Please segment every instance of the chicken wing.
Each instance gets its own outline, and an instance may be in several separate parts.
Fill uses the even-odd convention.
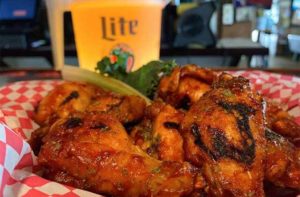
[[[202,95],[209,90],[210,90],[210,86],[213,81],[216,77],[216,73],[211,70],[207,69],[201,68],[195,65],[187,65],[183,67],[176,67],[169,76],[166,76],[161,79],[157,92],[157,97],[162,99],[169,104],[177,108],[182,108],[187,109],[194,103],[199,100]]]
[[[183,113],[175,109],[171,106],[160,101],[155,101],[153,104],[147,107],[145,117],[142,123],[132,129],[131,136],[135,144],[142,148],[146,152],[151,156],[156,158],[160,160],[173,161],[177,161],[184,162],[183,140],[179,132],[180,124],[183,118]]]
[[[42,138],[46,135],[49,130],[49,128],[57,119],[67,117],[71,114],[74,114],[86,111],[96,113],[105,113],[114,116],[124,124],[135,122],[142,119],[146,105],[145,101],[141,98],[136,96],[125,96],[103,90],[100,88],[90,84],[71,82],[66,82],[56,87],[45,97],[41,101],[34,116],[34,120],[42,127],[32,133],[29,143],[36,154],[37,154],[42,143]]]
[[[129,122],[137,121],[143,117],[144,111],[146,105],[144,100],[142,98],[135,96],[122,96],[118,94],[102,90],[101,88],[95,86],[90,84],[71,82],[66,82],[53,89],[45,98],[44,97],[37,108],[34,119],[38,124],[42,126],[53,123],[56,119],[61,118],[67,117],[71,113],[87,111],[95,112],[106,113],[116,116],[121,122],[125,124]]]
[[[107,94],[96,97],[87,108],[86,111],[88,112],[101,113],[105,113],[114,116],[123,124],[133,123],[137,122],[143,118],[146,105],[145,101],[141,98],[137,96],[123,96],[111,93],[112,94]]]
[[[266,128],[265,134],[267,142],[266,152],[265,179],[269,181],[278,186],[285,187],[300,189],[300,149],[296,147],[283,137],[272,131]]]
[[[43,98],[37,107],[36,112],[33,118],[35,122],[42,126],[53,123],[56,119],[60,118],[67,117],[70,113],[78,111],[80,112],[84,111],[91,102],[93,98],[99,95],[106,94],[105,91],[93,85],[75,82],[66,82],[60,85],[59,85],[49,92],[47,96]]]
[[[234,77],[228,74],[222,74],[212,87],[213,89],[202,96],[198,102],[193,105],[186,115],[182,124],[182,132],[184,140],[184,147],[187,160],[198,167],[203,166],[203,172],[210,188],[210,193],[216,196],[264,196],[263,185],[263,172],[265,153],[264,122],[263,111],[263,98],[251,90],[248,80],[242,77]]]
[[[182,162],[159,161],[149,156],[136,146],[134,146],[121,123],[113,116],[105,114],[95,113],[89,113],[87,114],[74,116],[69,118],[59,119],[51,128],[48,134],[45,138],[45,144],[43,144],[38,158],[39,165],[59,173],[59,174],[45,178],[54,178],[54,181],[61,182],[61,177],[71,178],[67,183],[72,184],[72,177],[84,181],[75,185],[94,192],[107,195],[120,196],[180,196],[192,194],[193,190],[203,187],[201,176],[197,175],[197,169],[193,167],[188,163]]]
[[[161,80],[157,92],[157,97],[162,99],[167,103],[178,108],[188,109],[191,105],[195,103],[200,99],[203,94],[211,89],[211,84],[218,74],[217,72],[208,69],[204,69],[193,65],[185,65],[187,66],[179,67],[175,68],[169,76],[164,76]],[[300,141],[300,127],[294,120],[294,118],[281,108],[279,105],[267,100],[266,111],[266,116],[267,126],[275,132],[288,138],[291,142]]]
[[[298,138],[300,138],[300,126],[294,121],[294,117],[291,116],[288,112],[283,110],[279,104],[269,101],[267,103],[266,117],[267,125],[270,129],[279,134],[287,138],[292,142],[293,142]]]
[[[34,131],[31,135],[29,142],[33,151],[37,154],[39,150],[42,143],[42,139],[47,133],[51,124],[59,118],[67,117],[69,114],[79,112],[85,111],[87,107],[95,96],[106,93],[105,91],[92,85],[88,84],[73,82],[66,82],[59,85],[49,92],[47,96],[42,99],[36,109],[33,118],[33,120],[41,126],[40,128]]]

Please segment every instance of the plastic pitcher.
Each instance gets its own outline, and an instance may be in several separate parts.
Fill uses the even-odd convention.
[[[63,67],[64,63],[64,39],[63,34],[64,36],[63,29],[63,14],[65,11],[69,11],[70,7],[70,5],[74,0],[46,0],[46,4],[48,16],[48,21],[50,30],[51,40],[51,45],[53,57],[53,61],[55,69],[59,70]]]
[[[76,1],[71,6],[71,10],[77,51],[80,67],[86,69],[94,71],[98,61],[99,61],[105,56],[111,57],[111,61],[115,61],[119,58],[123,58],[126,63],[126,67],[127,71],[135,70],[151,60],[155,60],[159,58],[161,23],[161,13],[166,1],[156,0],[104,0],[98,1],[94,0],[90,1]]]

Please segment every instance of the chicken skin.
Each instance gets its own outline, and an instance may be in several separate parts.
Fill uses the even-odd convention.
[[[143,113],[146,105],[145,101],[141,98],[137,96],[122,96],[118,94],[106,91],[100,88],[90,84],[81,83],[73,82],[66,82],[56,87],[54,90],[53,90],[44,98],[43,98],[38,107],[35,114],[34,119],[38,124],[42,126],[53,123],[57,119],[66,117],[70,114],[76,112],[80,112],[89,111],[93,112],[97,111],[101,113],[107,113],[116,116],[123,124],[130,122],[136,121],[142,118],[144,113]]]
[[[33,118],[35,122],[42,126],[55,122],[57,118],[62,118],[67,117],[70,113],[78,111],[80,112],[84,111],[91,102],[97,95],[106,94],[105,91],[95,86],[88,84],[73,82],[66,82],[55,87],[52,91],[50,91],[48,95],[42,99],[40,103],[36,109],[36,112]]]
[[[80,112],[85,111],[87,107],[95,96],[101,94],[106,94],[105,91],[92,85],[88,84],[73,82],[66,82],[57,86],[53,90],[49,92],[47,96],[42,99],[37,107],[34,115],[32,119],[42,127],[34,131],[31,135],[29,142],[33,151],[37,154],[39,150],[42,143],[42,139],[47,133],[50,127],[57,119],[65,117],[72,113]]]
[[[211,84],[216,77],[216,73],[211,70],[197,67],[196,65],[187,65],[183,67],[176,67],[169,76],[164,76],[161,80],[157,92],[157,98],[161,98],[163,100],[167,103],[177,108],[182,108],[187,109],[193,104],[198,101],[201,96],[210,89]]]
[[[193,167],[187,162],[181,162],[159,161],[149,156],[139,148],[133,144],[121,123],[113,116],[105,114],[95,113],[87,113],[61,119],[54,123],[46,137],[38,157],[39,165],[43,167],[48,171],[56,172],[45,178],[50,178],[55,181],[65,183],[86,189],[100,194],[116,196],[182,196],[192,194],[194,190],[203,187],[201,176],[197,175],[197,169]],[[76,182],[74,179],[82,180]]]
[[[266,117],[267,125],[270,129],[279,134],[287,138],[292,142],[293,142],[299,138],[300,140],[300,126],[295,122],[293,117],[287,112],[282,109],[279,104],[269,101],[267,103]]]
[[[177,161],[182,162],[184,161],[183,140],[179,132],[180,124],[183,119],[183,113],[175,109],[170,105],[164,103],[160,101],[155,101],[152,105],[148,106],[146,110],[145,117],[141,124],[134,127],[131,133],[131,136],[135,144],[137,145],[151,156],[156,158],[160,160],[173,161]]]
[[[124,124],[135,122],[142,119],[146,105],[145,101],[141,98],[137,96],[123,96],[115,93],[109,92],[90,84],[71,82],[66,82],[54,88],[46,97],[44,97],[41,101],[33,118],[41,127],[33,132],[29,142],[33,150],[37,154],[42,143],[42,140],[49,130],[49,127],[58,119],[67,117],[71,114],[74,114],[86,111],[89,112],[106,113],[115,117]]]
[[[175,68],[169,76],[164,76],[161,80],[157,92],[157,98],[160,98],[167,103],[177,108],[189,109],[190,106],[198,101],[204,93],[210,90],[212,82],[217,78],[218,73],[212,70],[201,68],[194,65],[185,65],[187,66],[179,67]],[[292,142],[300,141],[300,127],[294,120],[294,118],[281,108],[279,105],[267,100],[266,111],[266,118],[267,126],[275,132],[287,138]]]
[[[300,149],[295,147],[295,146],[283,137],[276,133],[266,128],[265,134],[267,142],[266,152],[265,179],[280,187],[287,187],[291,188],[300,189]]]
[[[184,147],[187,160],[199,167],[203,166],[203,173],[208,183],[210,192],[213,196],[264,196],[263,185],[263,172],[265,153],[264,125],[263,108],[264,103],[262,97],[251,90],[248,80],[242,77],[234,77],[228,74],[222,74],[216,82],[212,85],[212,90],[203,95],[198,102],[191,106],[191,108],[187,113],[182,124],[182,132],[184,140]]]
[[[123,96],[111,93],[112,94],[104,94],[95,98],[87,108],[86,110],[87,112],[104,113],[114,116],[123,124],[132,123],[136,122],[143,118],[146,105],[145,101],[141,98],[137,96],[129,95],[131,96]]]

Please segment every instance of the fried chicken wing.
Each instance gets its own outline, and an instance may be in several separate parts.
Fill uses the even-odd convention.
[[[59,85],[49,92],[47,96],[42,99],[37,107],[34,115],[33,120],[41,126],[41,127],[33,132],[29,141],[31,147],[36,154],[39,152],[40,147],[42,143],[42,139],[47,133],[51,124],[60,118],[66,117],[72,113],[81,112],[85,111],[87,107],[95,96],[106,93],[105,91],[92,85],[88,84],[73,82],[66,82]]]
[[[177,108],[183,108],[187,109],[194,103],[199,100],[202,95],[209,90],[210,90],[210,86],[213,81],[216,77],[216,73],[208,69],[201,68],[195,65],[187,65],[183,67],[176,67],[169,76],[166,76],[161,79],[157,92],[157,97],[162,99],[169,104]]]
[[[211,85],[214,80],[218,74],[217,72],[208,69],[204,69],[193,65],[185,65],[187,66],[179,67],[175,68],[169,76],[164,76],[161,80],[157,92],[157,97],[163,99],[167,103],[179,108],[189,109],[190,106],[195,103],[200,99],[203,94],[211,89]],[[266,112],[266,116],[267,126],[275,132],[288,138],[292,142],[296,141],[300,141],[300,127],[294,120],[294,118],[285,111],[277,104],[268,100],[267,99]]]
[[[279,104],[269,101],[267,103],[266,117],[267,125],[270,129],[279,134],[287,138],[292,142],[296,140],[298,138],[300,138],[300,126],[294,121],[294,117],[291,116],[288,112],[283,110]]]
[[[61,118],[67,117],[71,113],[88,111],[93,112],[108,113],[108,114],[116,116],[121,122],[125,124],[129,122],[137,121],[143,117],[144,111],[146,105],[145,101],[141,98],[137,96],[125,96],[103,90],[100,88],[90,84],[71,82],[66,82],[56,87],[44,98],[43,98],[38,107],[35,114],[34,119],[38,124],[42,126],[53,123],[56,119]]]
[[[60,118],[67,117],[70,113],[78,111],[80,112],[84,111],[91,102],[93,98],[100,94],[106,93],[105,91],[95,86],[88,84],[73,82],[66,82],[56,87],[51,91],[50,91],[48,95],[42,99],[40,103],[36,109],[36,112],[33,118],[35,122],[42,126],[53,123],[56,119]]]
[[[34,116],[34,120],[42,127],[33,132],[29,142],[35,153],[38,153],[42,143],[42,138],[46,135],[49,130],[49,127],[58,119],[67,117],[71,114],[79,113],[84,111],[98,113],[105,113],[115,117],[124,124],[135,122],[142,119],[146,105],[145,101],[141,98],[137,96],[125,96],[103,90],[100,88],[90,84],[71,82],[66,82],[56,87],[45,97],[41,101]]]
[[[122,96],[115,94],[109,94],[105,95],[102,95],[96,98],[91,103],[87,108],[86,110],[87,112],[104,113],[114,116],[123,124],[132,123],[132,122],[136,122],[143,118],[146,105],[145,101],[141,98],[137,96]]]
[[[45,138],[45,143],[42,147],[38,159],[39,165],[58,173],[48,177],[56,181],[78,186],[97,193],[116,196],[180,196],[192,194],[193,190],[203,186],[201,176],[197,176],[197,169],[193,167],[188,163],[164,161],[157,160],[149,156],[136,146],[134,146],[121,123],[113,116],[105,114],[95,113],[89,113],[87,114],[74,116],[69,118],[59,119],[51,128],[48,134]],[[84,181],[80,183],[74,183],[73,178]]]
[[[265,153],[264,122],[263,111],[263,99],[256,93],[251,90],[248,80],[242,77],[234,77],[228,74],[222,74],[219,78],[213,85],[212,90],[203,95],[197,103],[195,103],[187,113],[182,124],[182,132],[184,140],[184,147],[187,160],[198,167],[202,166],[204,175],[210,187],[210,193],[216,196],[264,196],[263,185],[263,172]]]
[[[183,140],[179,132],[180,124],[183,118],[183,113],[175,109],[171,106],[160,101],[155,101],[153,104],[147,107],[145,117],[142,123],[133,128],[133,131],[131,132],[131,136],[135,144],[142,148],[146,152],[150,155],[160,160],[173,161],[177,161],[184,162]]]
[[[284,187],[288,187],[298,189],[300,189],[300,149],[296,147],[283,137],[276,133],[266,128],[265,134],[267,142],[266,152],[265,179],[269,181],[278,186]]]

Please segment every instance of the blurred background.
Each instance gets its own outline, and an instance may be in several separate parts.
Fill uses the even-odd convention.
[[[160,47],[159,53],[162,60],[175,59],[178,64],[194,63],[202,66],[222,68],[226,67],[247,68],[268,68],[295,69],[300,67],[300,0],[197,0],[174,0],[167,3],[162,12]],[[53,20],[60,20],[53,11],[55,7],[50,8],[44,0],[0,0],[0,70],[19,69],[55,69],[57,63],[53,57],[56,53],[53,49],[54,38],[49,29],[49,21]],[[69,9],[62,9],[63,39],[63,47],[64,64],[79,66],[72,19]],[[67,4],[71,0],[65,0]],[[49,20],[48,16],[53,18]]]

